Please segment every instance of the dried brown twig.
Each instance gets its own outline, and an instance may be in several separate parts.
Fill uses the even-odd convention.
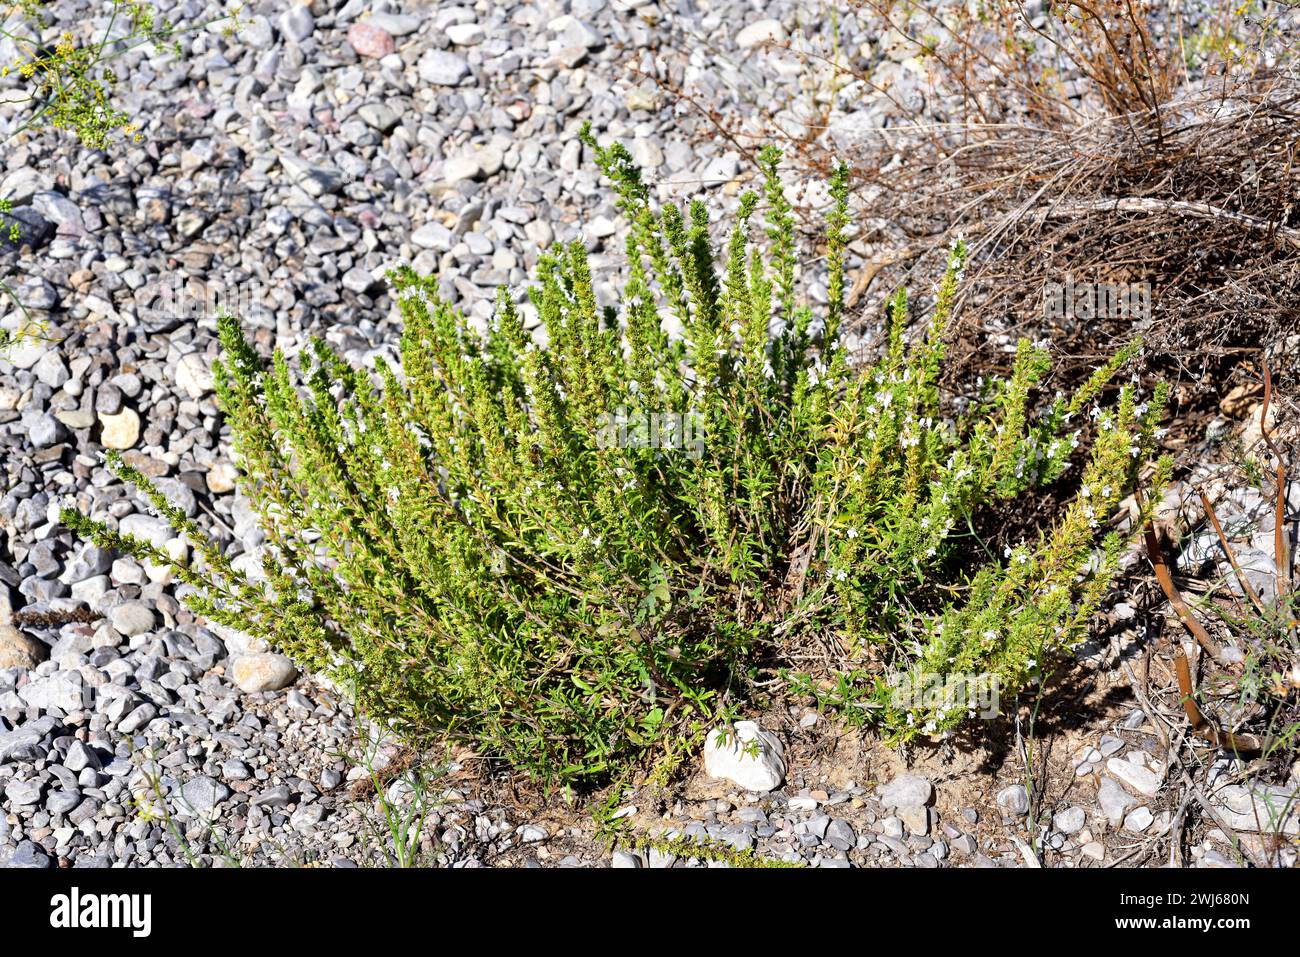
[[[1220,729],[1215,723],[1206,718],[1195,701],[1195,693],[1186,652],[1179,641],[1174,643],[1175,664],[1181,701],[1193,732],[1209,740],[1215,747],[1238,753],[1262,753],[1271,750],[1276,745],[1276,739],[1269,737],[1260,738],[1253,735],[1237,734]]]
[[[1292,587],[1289,555],[1286,539],[1286,506],[1287,476],[1284,457],[1275,442],[1267,421],[1273,390],[1271,373],[1268,363],[1263,362],[1264,396],[1260,414],[1260,426],[1263,439],[1276,461],[1275,471],[1276,497],[1274,524],[1275,571],[1279,606],[1284,602]],[[1294,638],[1294,622],[1291,626],[1291,633]]]
[[[1198,492],[1205,513],[1218,537],[1222,548],[1244,592],[1261,615],[1266,614],[1266,610],[1258,593],[1250,583],[1240,565],[1234,551],[1231,547],[1223,531],[1213,506],[1203,490]]]
[[[1177,640],[1174,644],[1175,665],[1181,702],[1193,732],[1207,739],[1216,747],[1239,753],[1258,753],[1270,751],[1278,743],[1276,738],[1233,733],[1220,728],[1202,713],[1195,699],[1195,688],[1186,652]],[[1222,647],[1196,618],[1187,605],[1176,585],[1160,544],[1153,520],[1148,520],[1144,534],[1147,553],[1160,586],[1181,624],[1203,649],[1225,670],[1234,671],[1236,666],[1224,655]],[[1214,513],[1205,499],[1208,516]],[[1236,563],[1228,549],[1234,568]],[[1218,531],[1217,518],[1214,523]]]
[[[1158,581],[1164,593],[1180,622],[1208,654],[1226,669],[1232,669],[1232,663],[1225,657],[1221,646],[1200,623],[1192,613],[1175,584],[1152,521],[1148,520],[1144,534],[1147,553]]]

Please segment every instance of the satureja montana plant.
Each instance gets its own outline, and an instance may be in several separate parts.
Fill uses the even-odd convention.
[[[1071,641],[1107,579],[1109,564],[1088,568],[1098,527],[1130,487],[1148,446],[1157,406],[1141,412],[1129,386],[1106,417],[1085,475],[1086,491],[1049,536],[975,576],[972,599],[921,619],[908,596],[965,580],[946,566],[951,531],[976,507],[1061,475],[1071,453],[1070,419],[1086,409],[1129,353],[1110,361],[1078,394],[1033,418],[1030,393],[1049,365],[1044,350],[1022,343],[1010,379],[994,385],[960,423],[942,418],[938,386],[943,340],[966,251],[956,243],[923,341],[907,348],[905,298],[892,300],[887,348],[877,364],[855,369],[841,336],[849,180],[846,167],[834,171],[826,248],[828,303],[800,302],[795,220],[778,175],[779,150],[762,152],[763,189],[743,194],[720,270],[704,202],[658,207],[623,146],[601,146],[583,131],[629,225],[622,302],[598,304],[583,245],[557,245],[541,258],[530,295],[545,331],[545,345],[527,331],[513,298],[502,290],[493,322],[482,334],[438,294],[436,281],[400,267],[389,276],[405,324],[398,370],[380,361],[373,378],[317,342],[302,357],[300,374],[278,350],[268,363],[245,341],[236,318],[221,318],[217,394],[232,429],[242,486],[263,520],[265,580],[252,578],[136,471],[114,457],[111,465],[196,547],[184,562],[68,508],[63,521],[99,543],[177,570],[193,610],[214,622],[265,637],[304,664],[349,685],[363,708],[408,733],[440,732],[557,782],[597,778],[672,733],[703,728],[746,692],[755,663],[779,661],[788,641],[813,632],[837,636],[861,662],[881,661],[888,671],[990,669],[1021,683],[1041,656]],[[615,419],[691,422],[696,444],[620,439]],[[893,731],[951,725],[955,711],[880,706],[873,712]],[[764,204],[766,243],[754,243],[750,221]]]

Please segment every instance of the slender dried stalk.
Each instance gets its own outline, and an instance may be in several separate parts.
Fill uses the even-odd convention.
[[[1174,582],[1152,522],[1148,521],[1145,532],[1145,542],[1149,557],[1160,585],[1181,623],[1213,659],[1226,668],[1232,667],[1224,656],[1220,645],[1196,619],[1183,599]]]
[[[1180,642],[1175,642],[1175,662],[1181,700],[1193,732],[1209,740],[1215,747],[1239,753],[1257,753],[1269,751],[1275,746],[1277,739],[1270,737],[1261,738],[1253,735],[1237,734],[1223,730],[1204,716],[1196,703],[1188,658]]]
[[[1267,417],[1272,397],[1272,378],[1268,364],[1264,361],[1263,370],[1265,391],[1261,411],[1260,425],[1262,437],[1276,461],[1275,479],[1276,485],[1275,524],[1274,531],[1275,561],[1278,601],[1280,606],[1291,591],[1290,558],[1286,541],[1285,526],[1287,479],[1285,461],[1268,428]]]
[[[1219,539],[1222,548],[1244,592],[1261,615],[1266,615],[1266,610],[1258,593],[1249,582],[1239,564],[1234,551],[1227,540],[1212,504],[1203,491],[1198,491],[1199,496],[1206,514]]]

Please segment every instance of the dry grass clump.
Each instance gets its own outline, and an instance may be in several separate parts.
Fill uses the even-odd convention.
[[[838,156],[853,166],[856,269],[850,272],[849,306],[868,312],[857,328],[872,327],[887,293],[939,268],[948,242],[960,235],[972,249],[949,381],[1007,371],[1018,336],[1046,341],[1062,355],[1063,386],[1137,331],[1146,338],[1152,371],[1177,383],[1174,411],[1185,425],[1199,430],[1224,395],[1259,372],[1241,359],[1273,343],[1275,373],[1285,381],[1300,368],[1293,336],[1300,307],[1300,221],[1295,161],[1300,143],[1300,72],[1288,32],[1298,16],[1291,8],[1266,2],[1245,6],[1210,0],[1195,7],[1120,0],[1038,6],[995,0],[973,5],[857,0],[849,9],[884,28],[867,53],[842,49],[836,29],[822,46],[807,35],[790,40],[781,55],[801,55],[808,74],[808,103],[774,103],[726,131],[739,148],[754,135],[785,137],[802,163],[824,170]],[[1049,289],[1068,283],[1145,284],[1150,306],[1138,315],[1050,314],[1045,302]]]

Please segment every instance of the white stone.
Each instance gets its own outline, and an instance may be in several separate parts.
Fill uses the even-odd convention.
[[[368,19],[369,23],[397,37],[406,36],[417,31],[422,21],[419,16],[388,13],[372,13]]]
[[[604,39],[591,25],[578,19],[570,14],[564,14],[549,21],[548,26],[549,30],[560,35],[561,42],[566,46],[588,49],[596,49],[604,44]]]
[[[634,161],[643,171],[652,172],[664,164],[664,155],[660,147],[649,137],[638,137],[633,140],[630,150]]]
[[[131,408],[125,407],[116,414],[100,414],[99,419],[102,427],[101,443],[105,448],[121,450],[132,448],[140,438],[140,416]]]
[[[548,248],[554,241],[554,232],[552,227],[543,220],[538,219],[527,223],[524,227],[525,235],[540,248]]]
[[[297,676],[296,668],[288,658],[282,655],[271,653],[254,653],[239,656],[232,661],[231,672],[232,681],[244,692],[251,693],[280,690],[293,682]]]
[[[887,808],[915,808],[928,804],[934,793],[934,788],[929,780],[917,774],[902,774],[883,787],[881,801]]]
[[[51,350],[44,353],[37,362],[32,370],[40,381],[52,389],[61,388],[70,378],[69,370],[56,351]]]
[[[704,752],[704,768],[709,777],[726,779],[749,791],[766,792],[781,786],[786,773],[783,745],[775,735],[762,729],[753,721],[738,721],[731,730],[715,729],[707,737]]]
[[[996,803],[1007,812],[1015,816],[1023,816],[1028,813],[1030,803],[1028,793],[1023,785],[1011,785],[999,791],[996,797]]]
[[[577,139],[569,139],[562,149],[559,161],[560,168],[567,172],[575,172],[581,164],[583,144]]]
[[[903,807],[897,810],[897,816],[907,828],[908,833],[923,836],[929,834],[933,820],[931,809],[924,806]]]
[[[28,669],[34,668],[49,657],[45,645],[26,635],[10,624],[0,622],[0,669],[7,669],[11,668]]]
[[[444,162],[443,171],[443,181],[448,184],[454,184],[464,181],[478,179],[483,173],[482,166],[477,156],[472,153],[464,153],[449,158]]]
[[[175,376],[177,385],[191,398],[198,400],[213,391],[214,382],[208,359],[197,351],[185,355],[178,361]]]
[[[70,587],[70,593],[72,598],[92,605],[105,595],[111,587],[111,581],[107,575],[97,575],[73,583]]]
[[[738,32],[735,39],[738,46],[743,49],[748,49],[768,41],[780,42],[787,38],[787,34],[780,21],[773,19],[763,19],[748,25]]]
[[[1124,820],[1123,826],[1125,830],[1134,833],[1142,833],[1152,825],[1154,818],[1150,810],[1146,806],[1137,808],[1128,814]]]
[[[140,513],[133,513],[120,519],[118,529],[121,534],[142,540],[157,548],[162,548],[168,540],[174,537],[174,532],[166,520],[156,516]]]
[[[152,609],[140,602],[127,602],[111,610],[109,617],[111,623],[116,631],[122,635],[130,637],[150,631],[156,626],[156,618]]]
[[[424,82],[436,85],[454,86],[469,73],[469,65],[462,57],[448,52],[430,49],[425,52],[417,64],[417,70],[420,77]]]
[[[452,43],[459,46],[465,46],[476,45],[482,42],[485,36],[483,28],[477,23],[450,24],[446,29],[445,33]]]
[[[1154,797],[1160,789],[1160,780],[1155,772],[1132,762],[1112,757],[1107,763],[1107,770],[1133,791],[1149,797]]]
[[[1277,786],[1243,785],[1227,785],[1211,795],[1210,800],[1216,806],[1227,825],[1236,830],[1295,835],[1300,834],[1300,792]]]
[[[237,477],[237,470],[233,463],[224,460],[213,463],[206,474],[206,483],[209,491],[215,494],[227,493],[234,490]]]
[[[658,97],[654,88],[646,86],[638,86],[630,89],[626,95],[625,102],[629,110],[640,110],[651,111],[658,107]]]
[[[263,639],[215,622],[207,622],[207,628],[223,642],[232,657],[248,654],[255,654],[267,652],[271,649],[269,644]]]
[[[1118,827],[1128,809],[1137,803],[1113,778],[1102,776],[1097,796],[1098,804],[1112,826]]]
[[[1067,808],[1057,812],[1053,818],[1054,825],[1059,832],[1066,835],[1073,835],[1082,830],[1086,822],[1086,814],[1084,810],[1076,806]]]
[[[707,187],[713,187],[722,185],[733,179],[739,171],[739,162],[737,154],[729,153],[708,160],[700,171],[701,184]]]
[[[30,336],[24,336],[7,346],[3,357],[5,361],[20,369],[30,369],[37,364],[49,349],[47,343],[41,339]]]
[[[18,695],[28,706],[43,709],[57,708],[66,713],[81,710],[83,702],[83,683],[80,673],[72,671],[58,671],[51,675],[31,681],[18,691]]]
[[[151,562],[145,562],[145,571],[148,578],[151,582],[167,585],[175,579],[175,571],[168,565],[157,565]],[[178,537],[168,540],[163,547],[163,551],[170,557],[183,565],[188,557],[188,546],[184,539]]]

